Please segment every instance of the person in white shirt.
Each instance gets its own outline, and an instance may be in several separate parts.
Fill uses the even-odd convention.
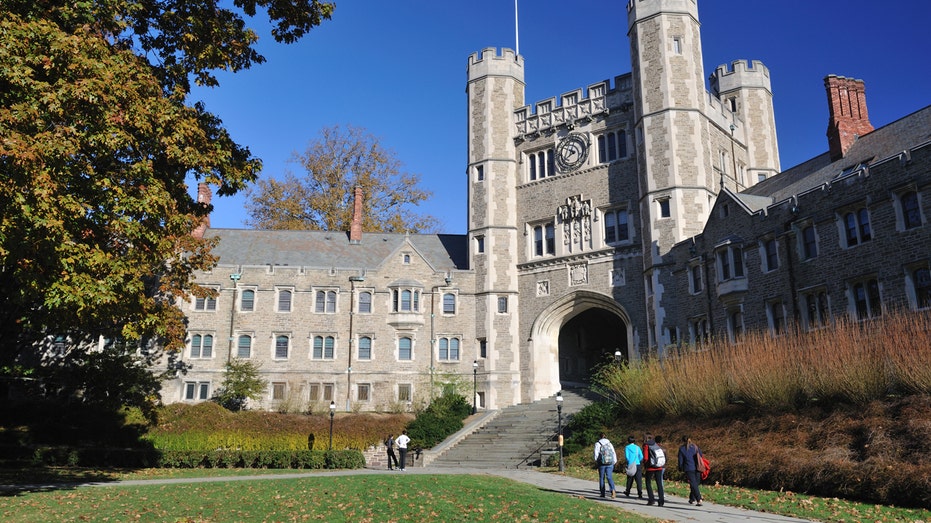
[[[398,447],[400,459],[400,471],[405,471],[406,469],[407,452],[410,439],[405,429],[399,437],[395,440]]]

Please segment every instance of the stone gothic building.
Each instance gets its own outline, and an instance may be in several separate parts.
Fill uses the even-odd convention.
[[[361,231],[365,188],[355,189],[355,223],[349,232],[269,231],[206,228],[199,233],[219,238],[219,266],[198,281],[218,291],[218,297],[184,304],[189,318],[189,345],[181,358],[190,370],[164,385],[165,402],[207,400],[221,383],[227,360],[246,357],[257,363],[270,386],[260,408],[320,409],[332,402],[341,410],[394,410],[424,401],[435,388],[451,382],[472,390],[478,408],[498,408],[551,396],[563,387],[587,382],[595,365],[616,358],[629,361],[662,353],[669,346],[765,328],[776,335],[791,325],[814,329],[842,314],[865,319],[896,306],[931,307],[931,188],[931,106],[876,131],[868,122],[863,82],[829,75],[825,80],[830,108],[828,152],[784,172],[780,167],[769,70],[759,61],[738,61],[712,70],[707,89],[696,0],[631,0],[627,6],[632,72],[530,104],[524,98],[524,59],[509,50],[486,49],[469,57],[467,67],[468,232],[463,235],[387,234]]]

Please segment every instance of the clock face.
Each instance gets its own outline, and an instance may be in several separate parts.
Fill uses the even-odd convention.
[[[557,165],[561,171],[569,172],[577,169],[583,165],[587,158],[589,146],[589,142],[586,136],[580,133],[569,133],[558,145],[556,151],[556,161]]]

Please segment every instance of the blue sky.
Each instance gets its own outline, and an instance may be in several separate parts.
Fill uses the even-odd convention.
[[[419,210],[441,220],[441,233],[466,233],[466,66],[469,55],[486,47],[515,47],[514,0],[337,0],[334,16],[294,45],[275,44],[262,20],[249,22],[260,34],[259,50],[269,61],[237,74],[221,74],[219,88],[194,90],[192,100],[201,100],[222,119],[234,138],[264,161],[263,177],[278,177],[288,170],[301,174],[290,159],[323,129],[335,125],[364,127],[395,153],[406,171],[421,175],[421,186],[434,194]],[[870,122],[877,128],[931,104],[931,55],[928,38],[931,2],[924,0],[698,0],[706,77],[718,65],[741,59],[759,59],[771,70],[781,162],[783,170],[826,151],[827,101],[822,79],[829,74],[864,79]],[[525,58],[526,102],[530,104],[630,72],[625,0],[521,0],[519,4],[519,51]],[[244,195],[214,199],[213,227],[242,228],[246,219]]]

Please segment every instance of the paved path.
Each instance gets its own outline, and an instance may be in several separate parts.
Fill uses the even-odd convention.
[[[620,493],[618,499],[600,498],[596,482],[552,473],[546,473],[528,469],[510,469],[494,470],[461,468],[453,469],[433,469],[427,468],[410,468],[405,472],[366,469],[243,476],[139,480],[112,482],[86,483],[81,486],[96,487],[113,487],[131,485],[139,485],[271,480],[278,479],[294,479],[312,476],[339,476],[380,474],[460,474],[493,475],[537,486],[542,489],[611,505],[624,510],[667,521],[710,523],[729,523],[746,522],[781,523],[802,522],[806,520],[747,510],[706,502],[700,508],[688,504],[686,499],[667,495],[664,507],[646,505],[646,500],[625,497]],[[624,481],[623,474],[619,479]]]

